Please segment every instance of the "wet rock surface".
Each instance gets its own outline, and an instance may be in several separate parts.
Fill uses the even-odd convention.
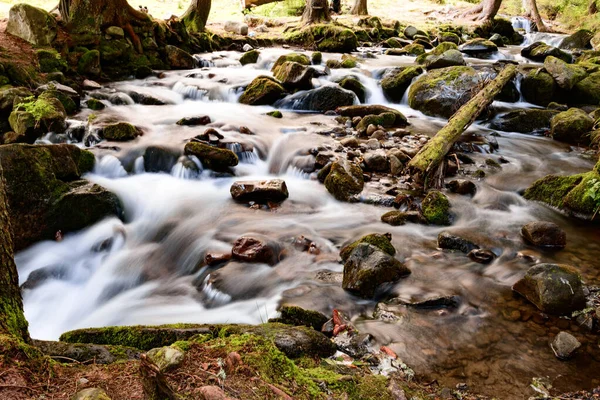
[[[545,247],[564,248],[567,243],[567,239],[565,231],[555,224],[550,222],[538,221],[540,222],[531,222],[522,227],[522,235],[526,241],[536,246]]]
[[[234,200],[240,202],[247,202],[266,203],[271,202],[278,203],[286,200],[289,196],[288,190],[285,181],[278,179],[265,181],[236,181],[231,187],[230,192]]]

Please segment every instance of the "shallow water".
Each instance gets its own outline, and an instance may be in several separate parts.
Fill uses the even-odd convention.
[[[535,261],[570,263],[578,268],[588,284],[600,284],[600,238],[597,228],[563,216],[547,207],[525,201],[518,193],[535,180],[550,173],[571,174],[589,170],[594,165],[577,150],[547,138],[513,133],[502,133],[496,138],[481,124],[471,127],[468,132],[498,142],[499,149],[490,155],[482,145],[469,155],[482,167],[488,158],[508,160],[499,171],[486,170],[488,177],[478,183],[475,198],[449,195],[456,218],[451,231],[461,232],[498,255],[494,263],[485,266],[471,262],[465,255],[440,252],[436,247],[439,227],[410,224],[396,228],[380,223],[380,216],[390,209],[363,204],[349,204],[335,201],[309,171],[311,162],[310,149],[336,143],[329,135],[317,133],[339,125],[330,116],[283,109],[283,120],[265,116],[271,107],[253,107],[237,104],[242,88],[258,75],[267,74],[274,60],[287,49],[264,50],[257,65],[242,67],[237,62],[240,53],[224,52],[198,56],[207,67],[191,71],[167,72],[162,79],[132,80],[111,85],[103,91],[148,93],[167,104],[158,106],[131,104],[107,107],[93,123],[123,119],[144,128],[144,136],[131,143],[100,143],[92,148],[98,159],[96,170],[85,178],[105,186],[119,196],[125,208],[125,222],[110,218],[78,233],[66,235],[62,242],[41,242],[19,253],[16,258],[22,284],[33,270],[48,267],[62,271],[54,278],[24,293],[24,305],[33,338],[56,339],[63,332],[77,328],[132,324],[195,323],[260,323],[276,316],[278,303],[285,301],[331,313],[335,307],[351,315],[360,331],[372,333],[379,343],[391,346],[407,364],[427,380],[451,386],[464,381],[477,392],[503,398],[527,398],[534,393],[528,386],[533,378],[549,376],[559,390],[575,390],[600,384],[597,372],[600,365],[599,340],[571,321],[544,318],[534,307],[512,294],[510,287]],[[343,271],[337,259],[340,246],[371,232],[391,232],[398,256],[414,273],[394,286],[392,292],[401,299],[418,300],[438,295],[459,295],[461,304],[456,310],[418,310],[389,306],[399,318],[392,320],[372,317],[378,303],[359,299],[343,291],[339,285],[315,279],[317,270]],[[207,114],[241,160],[234,177],[219,177],[202,168],[198,160],[181,158],[168,173],[146,173],[142,156],[147,146],[167,146],[180,156],[185,142],[207,128],[175,125],[180,118]],[[346,75],[356,75],[370,91],[367,102],[395,107],[409,118],[411,132],[431,136],[446,122],[410,109],[407,104],[388,104],[376,81],[387,67],[413,64],[414,58],[380,56],[361,60],[359,69],[333,71],[332,75],[314,80],[315,85],[325,85]],[[205,252],[230,252],[232,241],[245,234],[262,235],[284,247],[286,257],[275,266],[233,262],[216,271],[202,265]],[[283,177],[291,197],[274,211],[255,210],[232,202],[229,189],[233,180]],[[520,227],[533,220],[555,221],[568,232],[568,246],[560,252],[537,250],[522,243]],[[558,362],[548,344],[559,329],[571,331],[585,346],[574,361]],[[315,242],[320,250],[319,256],[293,250],[292,240],[300,234]],[[524,103],[494,103],[500,109],[534,106]],[[519,48],[504,49],[503,58],[513,57]],[[75,119],[86,121],[91,111],[84,110]],[[240,134],[240,126],[248,127],[255,135]]]

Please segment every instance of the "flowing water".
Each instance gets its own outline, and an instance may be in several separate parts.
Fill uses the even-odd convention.
[[[78,328],[114,325],[177,323],[260,323],[277,315],[277,305],[284,301],[330,313],[336,307],[350,315],[360,331],[373,333],[378,343],[388,345],[423,378],[452,386],[465,381],[473,390],[501,398],[528,398],[534,392],[528,387],[534,377],[549,377],[560,390],[574,390],[599,385],[600,352],[597,339],[571,320],[544,317],[525,301],[512,294],[510,287],[536,261],[569,263],[578,267],[588,284],[600,284],[600,236],[597,229],[538,204],[527,202],[518,194],[533,181],[548,174],[571,174],[589,170],[594,164],[578,150],[543,137],[504,132],[495,138],[483,123],[469,128],[469,133],[497,141],[498,151],[489,155],[485,147],[470,155],[481,166],[488,157],[505,159],[502,169],[477,183],[477,194],[472,198],[449,195],[456,218],[451,230],[462,233],[499,255],[493,263],[485,266],[471,262],[465,255],[440,252],[435,246],[440,227],[409,224],[397,228],[382,224],[379,217],[389,209],[372,205],[341,203],[333,199],[312,173],[314,161],[308,150],[336,143],[330,136],[317,133],[338,126],[331,116],[284,109],[282,120],[264,115],[271,107],[251,107],[236,103],[242,88],[258,75],[267,74],[275,59],[288,50],[274,49],[262,51],[258,64],[241,67],[234,52],[198,55],[204,67],[191,71],[168,72],[162,77],[116,83],[100,91],[107,97],[118,97],[124,105],[113,105],[98,113],[94,123],[125,120],[144,128],[145,135],[132,143],[118,144],[102,142],[92,148],[98,159],[96,170],[85,178],[109,188],[122,199],[126,221],[110,218],[58,242],[41,242],[19,253],[16,259],[22,284],[38,268],[54,270],[54,278],[24,292],[24,305],[33,338],[56,339],[63,332]],[[390,305],[378,310],[376,302],[359,299],[343,291],[338,283],[315,279],[318,271],[342,272],[338,257],[340,246],[370,232],[391,232],[398,256],[414,273],[394,286],[393,295],[410,301],[455,294],[460,300],[459,308],[442,310],[417,310]],[[175,125],[180,118],[207,114],[240,158],[234,178],[205,171],[197,159],[181,156],[184,143],[207,128]],[[431,136],[445,123],[399,104],[387,104],[377,81],[386,67],[413,64],[414,58],[383,56],[362,59],[360,69],[332,71],[332,75],[313,80],[320,86],[349,74],[357,76],[370,91],[367,102],[395,107],[408,117],[412,132]],[[230,252],[233,240],[246,234],[259,235],[280,244],[287,256],[275,266],[232,262],[217,271],[202,265],[205,252]],[[235,179],[284,178],[291,197],[274,211],[255,210],[233,202],[228,190]],[[555,221],[568,232],[568,246],[558,253],[531,248],[521,242],[520,227],[534,220]],[[559,330],[570,330],[583,344],[580,354],[571,362],[557,361],[548,343]],[[160,173],[147,173],[153,166],[142,158],[147,147],[160,145],[173,153],[173,161]],[[321,254],[295,251],[292,242],[300,234],[315,242]],[[132,97],[149,94],[166,104],[150,106],[133,104]],[[519,48],[504,49],[502,58],[515,58]],[[499,110],[533,105],[495,103]],[[86,121],[91,111],[83,110],[75,119]],[[255,135],[241,134],[240,126],[248,127]],[[292,109],[297,101],[283,101],[282,105]],[[94,145],[93,131],[84,141]]]

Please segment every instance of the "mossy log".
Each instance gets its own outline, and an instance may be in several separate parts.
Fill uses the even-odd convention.
[[[446,126],[439,131],[419,152],[411,161],[408,166],[410,173],[416,181],[427,184],[428,178],[432,178],[438,167],[442,162],[449,151],[462,134],[493,101],[507,83],[514,78],[517,72],[517,68],[513,65],[509,65],[500,72],[495,79],[489,83],[476,95],[467,103],[460,108],[449,120]]]

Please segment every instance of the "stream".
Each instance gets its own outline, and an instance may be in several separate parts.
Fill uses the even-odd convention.
[[[96,112],[95,122],[127,121],[144,129],[144,135],[131,143],[87,141],[97,158],[96,169],[85,178],[115,192],[124,204],[125,222],[113,217],[58,241],[39,242],[15,256],[22,284],[34,270],[50,266],[62,273],[23,293],[25,311],[33,338],[55,340],[64,332],[79,328],[119,325],[185,323],[260,323],[277,316],[278,305],[283,301],[330,314],[335,307],[351,316],[359,331],[373,334],[378,344],[390,346],[423,380],[453,387],[464,382],[475,392],[500,398],[525,399],[535,394],[529,386],[534,378],[549,377],[554,387],[564,392],[599,386],[600,354],[597,337],[587,332],[573,320],[546,317],[511,291],[511,287],[535,261],[566,263],[577,267],[588,285],[600,285],[600,233],[596,227],[564,216],[545,206],[525,201],[519,194],[535,180],[549,174],[572,174],[591,170],[594,162],[577,149],[545,137],[503,132],[495,137],[482,121],[467,131],[496,141],[499,147],[492,155],[484,145],[470,156],[481,166],[489,156],[506,160],[501,169],[476,182],[477,192],[473,198],[448,193],[455,218],[451,231],[462,232],[495,252],[498,257],[489,265],[476,264],[463,254],[437,250],[437,235],[448,228],[415,224],[393,227],[380,222],[381,215],[390,209],[362,203],[338,203],[316,179],[309,150],[321,146],[335,146],[334,138],[318,133],[339,126],[332,116],[303,112],[293,99],[281,101],[282,120],[265,115],[273,107],[238,104],[243,87],[260,75],[271,75],[270,67],[287,49],[262,49],[258,63],[241,67],[237,51],[196,55],[202,67],[191,71],[169,71],[158,77],[113,83],[100,90],[108,97],[116,95],[121,103]],[[318,271],[342,272],[343,266],[337,261],[340,246],[372,232],[391,232],[398,257],[413,273],[393,286],[392,296],[414,301],[439,296],[457,295],[461,304],[455,309],[422,310],[398,307],[393,318],[382,318],[377,303],[352,296],[337,283],[316,279]],[[411,132],[432,137],[446,121],[426,116],[405,104],[388,103],[377,83],[386,67],[414,65],[414,57],[378,55],[374,58],[361,58],[359,68],[331,70],[332,74],[313,79],[315,86],[326,85],[346,75],[356,75],[369,91],[367,103],[391,106],[408,117]],[[175,125],[180,118],[207,115],[240,159],[233,178],[204,170],[199,160],[182,155],[184,143],[207,128]],[[201,264],[206,252],[231,252],[231,243],[243,235],[261,235],[285,247],[287,256],[275,266],[232,262],[217,271]],[[233,181],[284,178],[291,196],[274,211],[254,210],[232,200],[229,190]],[[541,250],[525,245],[519,233],[524,224],[537,220],[556,222],[567,232],[568,246],[560,251]],[[556,359],[548,343],[561,329],[571,332],[584,344],[577,357],[567,363]],[[167,172],[150,173],[152,161],[144,162],[143,154],[150,145],[171,149],[175,157]],[[469,64],[509,59],[524,63],[518,46],[508,46],[493,60],[465,58]],[[295,251],[292,242],[299,235],[311,239],[321,251],[317,254]],[[135,105],[131,92],[159,99],[164,105]],[[494,103],[496,109],[536,107],[528,103]],[[75,125],[87,121],[92,111],[86,108],[70,122]],[[341,54],[325,54],[324,59],[341,58]],[[243,125],[254,135],[239,132]],[[44,141],[58,141],[50,134]]]

